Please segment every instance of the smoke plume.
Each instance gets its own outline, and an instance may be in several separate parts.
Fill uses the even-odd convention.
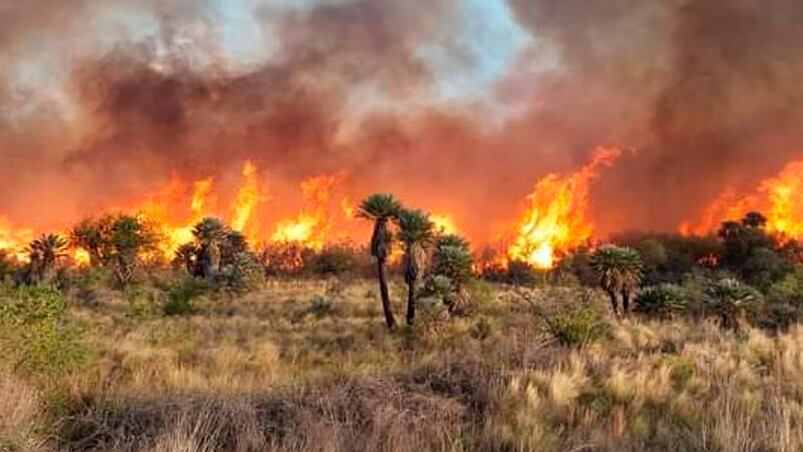
[[[674,230],[726,187],[748,187],[803,154],[803,4],[796,0],[730,0],[645,2],[636,0],[494,0],[496,14],[510,16],[510,30],[478,36],[483,20],[470,0],[373,0],[240,3],[254,33],[237,35],[239,25],[222,16],[228,2],[176,0],[72,0],[0,1],[0,177],[3,182],[0,213],[18,222],[41,227],[56,225],[145,194],[177,175],[189,179],[213,176],[222,182],[235,179],[244,160],[250,159],[262,170],[271,192],[265,216],[294,211],[288,203],[298,181],[316,174],[346,172],[345,189],[356,198],[373,191],[392,191],[410,203],[453,215],[462,229],[476,240],[490,240],[493,231],[513,220],[536,179],[550,172],[567,172],[582,166],[595,147],[604,144],[636,149],[603,174],[591,193],[593,214],[599,233],[632,228]],[[460,76],[481,73],[494,62],[489,80],[464,82]],[[515,46],[505,37],[516,34]]]

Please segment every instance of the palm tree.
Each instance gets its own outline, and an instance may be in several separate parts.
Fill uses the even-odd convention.
[[[630,248],[613,246],[603,246],[591,256],[590,263],[598,275],[599,284],[609,295],[614,315],[619,315],[617,295],[621,295],[623,315],[628,313],[632,294],[641,283],[643,266],[638,252]]]
[[[747,313],[754,308],[759,296],[755,290],[735,279],[729,278],[723,278],[708,283],[704,290],[706,305],[720,318],[720,327],[724,329],[731,329],[739,332],[746,321],[745,320]]]
[[[220,219],[208,217],[200,221],[194,228],[192,232],[199,244],[199,254],[197,263],[201,274],[204,278],[211,279],[216,277],[220,269],[221,259],[221,247],[228,234],[228,228]]]
[[[29,258],[28,279],[28,283],[49,282],[53,277],[53,271],[58,260],[66,255],[66,251],[68,243],[67,240],[56,234],[47,234],[41,236],[30,243],[28,249]]]
[[[450,234],[438,238],[433,256],[431,276],[444,278],[449,282],[447,290],[441,294],[450,314],[454,314],[461,309],[465,302],[464,284],[470,280],[473,274],[474,263],[470,245],[468,241],[459,236]],[[441,280],[441,284],[431,284],[432,288],[443,284]],[[442,290],[435,291],[442,292]]]
[[[157,237],[150,224],[140,217],[129,215],[118,215],[111,220],[109,243],[111,260],[118,284],[123,287],[128,285],[132,281],[136,267],[140,264],[141,253],[152,250],[157,241]]]
[[[404,253],[403,264],[405,280],[408,287],[408,296],[406,321],[408,325],[413,325],[415,314],[415,300],[416,286],[424,272],[427,262],[427,248],[431,243],[434,237],[434,225],[430,220],[428,214],[420,210],[406,210],[400,210],[397,220],[400,238],[404,246]]]
[[[90,266],[95,267],[101,265],[104,260],[105,243],[108,237],[108,231],[103,228],[112,224],[105,219],[94,221],[91,219],[84,219],[70,231],[70,242],[74,247],[86,250],[90,257]]]
[[[766,217],[759,212],[753,211],[748,212],[742,220],[742,224],[746,227],[757,229],[764,228],[768,221]]]
[[[395,329],[396,325],[390,303],[385,267],[386,263],[391,251],[393,237],[389,227],[389,222],[398,216],[401,209],[401,203],[391,194],[373,194],[362,201],[358,210],[358,216],[374,221],[374,226],[370,246],[371,255],[377,260],[377,271],[383,308],[387,326],[391,330]]]

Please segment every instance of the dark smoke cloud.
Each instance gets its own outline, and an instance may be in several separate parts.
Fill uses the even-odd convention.
[[[604,229],[639,228],[669,229],[692,216],[726,186],[747,187],[777,171],[785,161],[803,156],[803,129],[799,128],[803,114],[800,102],[803,86],[796,82],[803,74],[803,4],[793,0],[763,2],[752,0],[725,0],[646,2],[630,0],[605,0],[596,2],[511,0],[522,22],[555,44],[566,67],[556,81],[559,87],[557,99],[549,93],[543,103],[548,106],[533,118],[537,126],[546,114],[578,125],[569,144],[588,133],[602,143],[608,140],[639,148],[639,157],[624,161],[603,180],[597,192],[598,217]],[[566,100],[576,113],[555,109]]]
[[[271,33],[265,47],[274,49],[267,61],[239,71],[229,67],[214,29],[216,18],[197,1],[142,1],[136,7],[158,18],[158,31],[145,37],[124,37],[105,47],[69,41],[69,36],[102,8],[124,7],[126,2],[84,1],[24,1],[0,6],[0,64],[0,113],[0,175],[20,192],[0,199],[0,211],[35,223],[53,220],[55,210],[30,203],[50,190],[67,216],[76,216],[92,207],[146,192],[177,172],[190,178],[236,171],[244,159],[253,159],[280,184],[293,183],[312,174],[347,170],[351,191],[357,195],[374,190],[394,190],[413,203],[453,213],[474,237],[485,237],[496,224],[510,220],[537,178],[551,171],[569,171],[581,165],[596,145],[617,145],[639,149],[606,173],[594,192],[594,216],[603,232],[630,227],[673,229],[728,184],[748,186],[778,169],[785,161],[802,155],[803,85],[803,5],[793,0],[754,1],[730,0],[645,2],[636,0],[508,0],[516,20],[534,38],[490,94],[491,101],[436,101],[436,76],[418,50],[459,28],[461,2],[454,0],[420,1],[363,0],[322,4],[296,9],[263,6],[257,17]],[[16,118],[20,94],[8,69],[31,42],[60,42],[83,50],[70,56],[66,77],[76,113],[64,119],[49,102],[37,104],[23,122]],[[440,44],[465,68],[477,63],[457,39]],[[192,35],[192,52],[185,48],[187,25],[202,23],[206,32]],[[360,108],[367,99],[382,99],[382,109]],[[518,110],[502,121],[497,118],[506,108]]]

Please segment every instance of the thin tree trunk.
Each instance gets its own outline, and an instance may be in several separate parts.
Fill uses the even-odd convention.
[[[414,324],[415,312],[415,285],[416,287],[415,281],[410,281],[412,282],[408,282],[408,292],[407,311],[406,322],[407,320],[407,325],[411,326]]]
[[[610,298],[613,312],[615,316],[619,316],[618,308],[618,304],[616,294],[617,293],[613,290],[606,290]]]
[[[622,290],[623,315],[627,315],[629,311],[630,303],[630,295],[629,291],[625,290]]]
[[[396,322],[394,318],[390,302],[389,292],[385,272],[385,261],[382,259],[377,259],[377,266],[381,297],[386,323],[389,330],[394,330],[396,327]]]

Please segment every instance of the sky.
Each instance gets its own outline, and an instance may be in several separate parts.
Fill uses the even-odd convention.
[[[129,2],[115,1],[86,4],[78,17],[61,23],[70,37],[64,41],[57,35],[30,33],[18,41],[6,62],[12,69],[12,87],[50,102],[57,102],[65,115],[71,112],[69,93],[64,92],[69,80],[70,65],[74,60],[107,52],[124,43],[138,42],[155,47],[157,55],[166,55],[180,50],[184,56],[199,65],[211,64],[212,53],[217,64],[223,63],[228,72],[246,72],[269,61],[276,51],[278,37],[266,16],[279,16],[303,13],[312,8],[330,4],[348,4],[347,0],[200,0],[194,3],[190,13],[178,2],[165,2],[167,6],[160,8],[147,7],[147,2]],[[518,24],[505,0],[457,0],[457,13],[451,24],[416,45],[415,51],[426,63],[434,76],[431,101],[461,101],[488,100],[495,84],[504,77],[533,36]],[[356,101],[371,106],[385,106],[385,99],[368,97]],[[166,16],[172,20],[169,42],[161,36]],[[15,109],[15,113],[24,114],[24,109]],[[422,99],[413,99],[410,103],[419,103]]]

